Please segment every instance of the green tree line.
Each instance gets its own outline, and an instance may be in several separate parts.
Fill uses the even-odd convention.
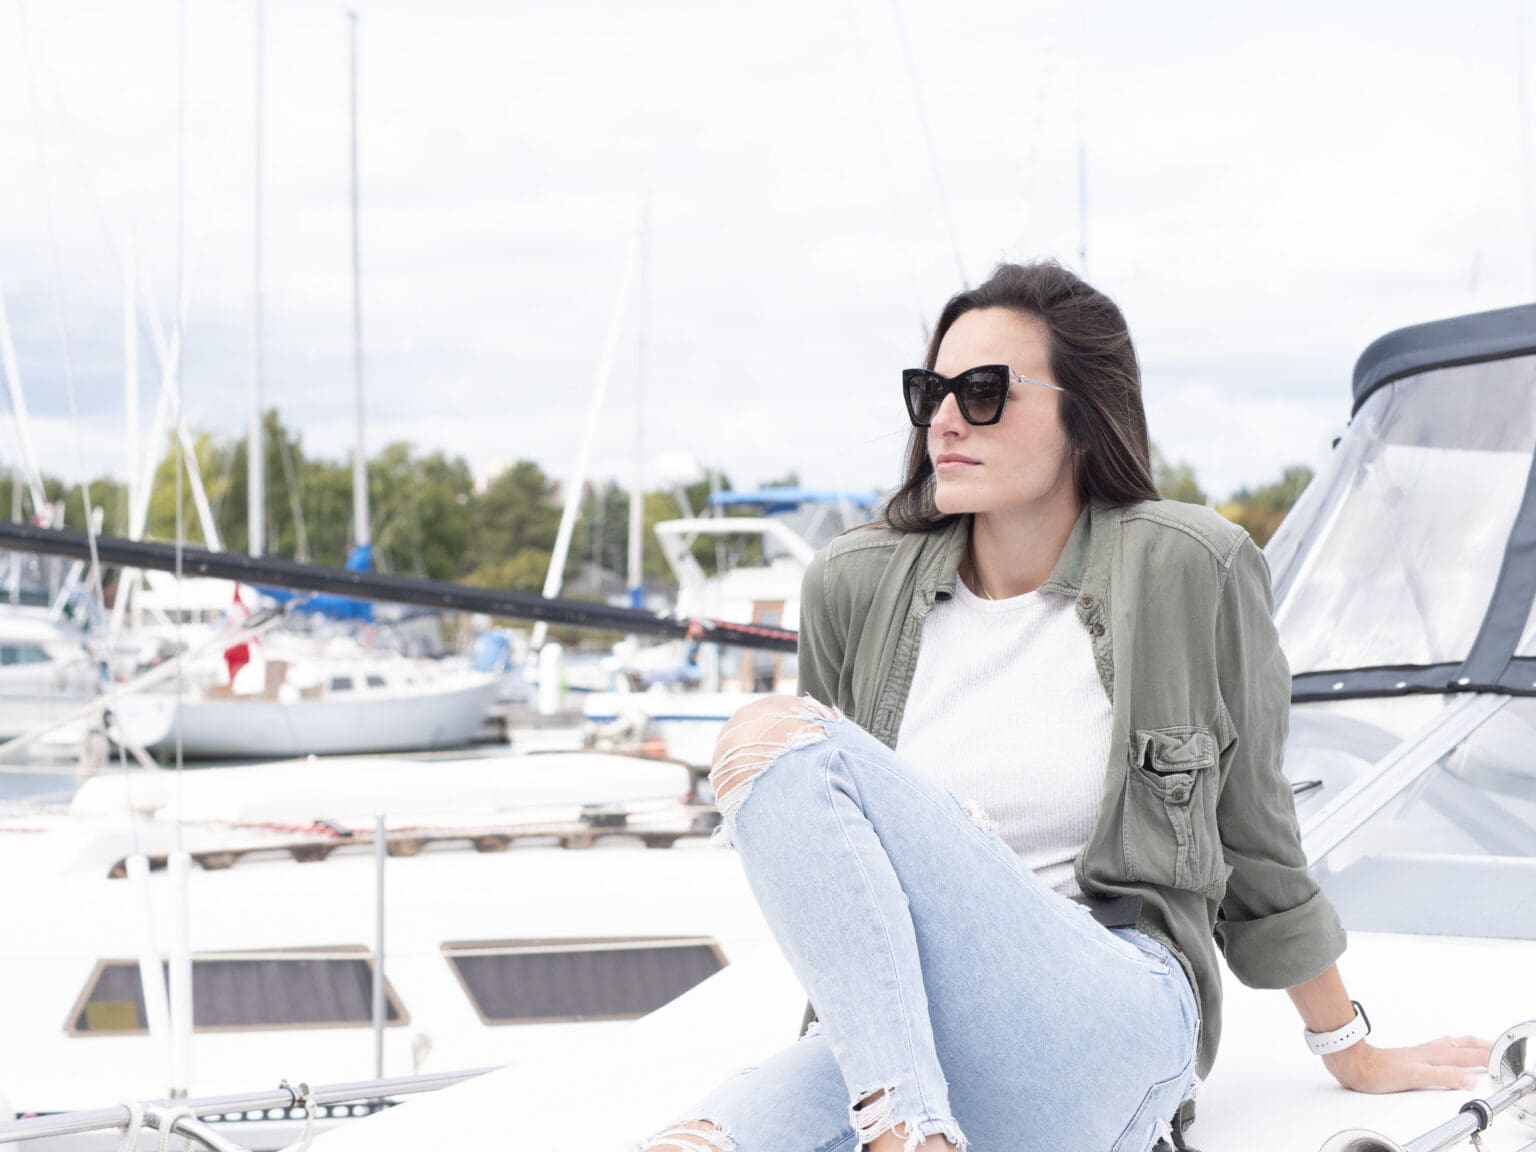
[[[541,591],[552,555],[562,511],[558,483],[531,460],[515,462],[478,487],[465,459],[438,451],[422,453],[406,442],[394,442],[372,455],[367,468],[372,542],[376,567],[384,571],[524,591]],[[271,411],[265,414],[266,479],[265,492],[265,552],[340,567],[353,544],[352,464],[307,455],[301,437]],[[246,439],[224,439],[205,433],[194,437],[194,450],[217,532],[226,551],[249,552]],[[628,493],[611,481],[587,487],[564,571],[567,584],[576,581],[592,566],[623,573],[627,562]],[[175,540],[177,531],[177,470],[183,458],[172,443],[159,461],[151,492],[145,539]],[[128,535],[130,514],[126,483],[99,477],[87,485],[104,534]],[[644,577],[664,577],[669,569],[650,540],[654,523],[683,515],[676,496],[667,490],[644,494]],[[85,528],[85,514],[81,488],[44,476],[45,497],[64,506],[66,527]],[[180,491],[184,539],[194,545],[207,545],[184,471]],[[17,514],[16,476],[0,474],[0,516]],[[693,512],[699,512],[710,492],[709,478],[683,492]],[[729,478],[716,474],[714,483],[729,490]],[[22,512],[31,515],[30,496],[24,497]],[[700,550],[701,562],[713,555]]]
[[[1252,488],[1244,486],[1223,501],[1213,502],[1198,481],[1194,468],[1186,462],[1171,463],[1154,444],[1152,450],[1154,480],[1160,493],[1166,499],[1201,504],[1212,504],[1223,516],[1245,528],[1260,547],[1267,543],[1313,477],[1312,469],[1302,464],[1286,467],[1278,481]]]
[[[386,445],[367,462],[374,563],[383,571],[524,591],[541,591],[554,548],[561,513],[558,483],[532,461],[516,461],[478,487],[465,459],[438,451],[423,453],[404,441]],[[266,552],[333,566],[342,565],[353,542],[351,463],[308,456],[300,436],[271,411],[266,413]],[[1312,477],[1309,468],[1289,467],[1275,483],[1240,490],[1224,501],[1212,502],[1189,463],[1171,463],[1153,446],[1154,479],[1165,498],[1214,505],[1264,545]],[[588,485],[563,577],[571,594],[583,595],[583,578],[596,570],[623,574],[627,564],[629,494],[612,481]],[[200,434],[193,445],[217,530],[227,551],[248,552],[246,440]],[[146,538],[176,539],[178,452],[171,448],[160,459],[151,493]],[[656,522],[684,514],[674,493],[657,490],[643,496],[644,576],[648,579],[669,575],[650,530]],[[130,517],[125,483],[100,477],[89,484],[92,506],[99,509],[104,533],[127,535]],[[45,476],[45,494],[51,502],[63,501],[67,526],[85,528],[84,504],[79,488]],[[181,485],[183,529],[189,543],[206,544],[186,478]],[[16,513],[15,475],[0,475],[0,515]],[[706,479],[684,491],[692,511],[702,510],[712,485]],[[714,567],[712,542],[701,540],[695,552],[707,571]],[[722,491],[731,488],[728,478],[717,474],[713,481]]]

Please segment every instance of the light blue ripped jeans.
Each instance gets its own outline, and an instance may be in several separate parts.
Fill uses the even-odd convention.
[[[909,1151],[942,1147],[936,1134],[971,1152],[1146,1152],[1193,1085],[1198,1009],[1182,967],[1162,945],[1133,929],[1106,930],[1080,905],[1046,888],[980,817],[841,714],[810,699],[777,698],[747,706],[722,736],[712,777],[723,815],[720,834],[739,851],[750,887],[778,943],[817,1008],[820,1025],[758,1066],[728,1079],[642,1149],[678,1148],[700,1152],[852,1152],[891,1130]]]

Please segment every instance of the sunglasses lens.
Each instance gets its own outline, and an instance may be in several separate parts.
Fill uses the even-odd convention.
[[[987,424],[998,418],[1006,392],[1007,382],[1000,372],[984,370],[976,370],[966,374],[957,380],[955,389],[963,415],[971,424]]]
[[[1007,370],[988,367],[969,371],[951,381],[936,373],[920,369],[908,369],[903,376],[905,395],[911,418],[919,426],[930,426],[946,396],[953,390],[963,419],[974,425],[993,423],[999,418],[1008,388]]]
[[[905,373],[904,383],[910,415],[917,424],[926,425],[930,423],[941,405],[946,393],[945,381],[935,374],[913,370]]]

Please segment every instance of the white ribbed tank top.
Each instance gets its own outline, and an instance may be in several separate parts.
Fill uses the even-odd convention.
[[[1102,801],[1111,729],[1111,706],[1095,667],[1091,644],[1076,616],[1074,596],[1041,590],[1002,600],[982,600],[957,578],[953,597],[938,601],[924,622],[919,656],[897,740],[897,753],[962,799],[977,803],[996,824],[1000,835],[1046,885],[1069,898],[1082,895],[1072,870],[1091,833]]]

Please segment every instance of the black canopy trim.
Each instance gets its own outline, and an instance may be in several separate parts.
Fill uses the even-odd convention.
[[[1300,703],[1339,699],[1392,697],[1409,695],[1493,692],[1519,696],[1536,696],[1536,656],[1510,659],[1496,682],[1478,684],[1462,673],[1462,665],[1454,664],[1384,666],[1333,671],[1317,671],[1295,675],[1292,680],[1292,703]]]
[[[1536,303],[1409,326],[1384,335],[1368,345],[1354,366],[1352,417],[1374,391],[1395,380],[1436,369],[1536,353]]]

